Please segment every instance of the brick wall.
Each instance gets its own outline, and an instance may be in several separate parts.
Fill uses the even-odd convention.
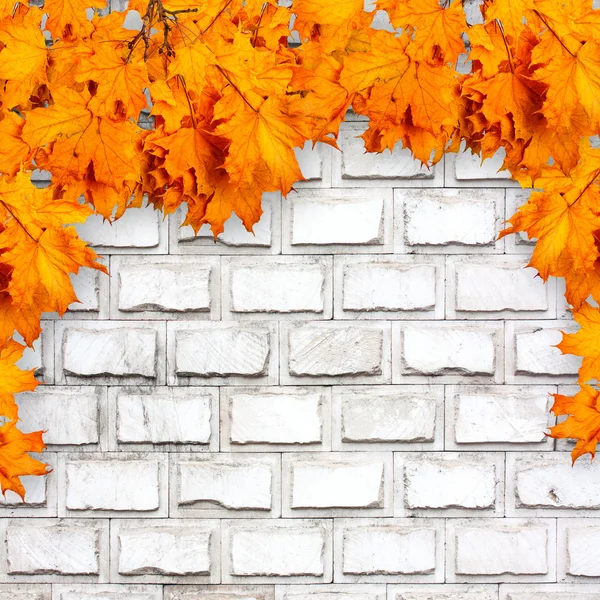
[[[299,152],[306,180],[283,202],[275,193],[265,198],[265,213],[252,236],[233,218],[215,246],[209,232],[178,228],[182,215],[165,220],[150,210],[132,210],[112,226],[91,218],[80,231],[103,255],[112,277],[85,272],[75,282],[81,302],[62,320],[48,317],[36,353],[27,353],[23,365],[36,367],[46,386],[19,398],[24,430],[47,428],[48,460],[55,469],[47,479],[29,478],[25,506],[10,495],[1,505],[0,600],[600,600],[600,464],[581,460],[571,469],[568,444],[545,438],[552,392],[569,390],[579,363],[551,346],[560,340],[559,330],[572,328],[559,283],[542,284],[526,266],[532,245],[519,236],[497,241],[500,224],[524,201],[524,193],[497,173],[498,159],[481,166],[471,155],[451,156],[430,172],[414,163],[405,151],[365,156],[356,137],[365,125],[355,120],[342,126],[342,154],[327,148]]]

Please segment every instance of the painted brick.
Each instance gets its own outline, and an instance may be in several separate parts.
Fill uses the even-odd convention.
[[[500,600],[600,600],[600,591],[594,586],[585,585],[581,586],[571,584],[500,584]]]
[[[554,377],[563,382],[568,383],[574,381],[582,358],[570,355],[563,355],[555,346],[560,343],[562,336],[561,331],[574,332],[573,323],[568,321],[561,322],[534,321],[521,323],[507,322],[506,327],[506,383],[532,382],[539,380],[539,376]]]
[[[392,516],[392,453],[373,453],[363,455],[340,453],[284,454],[282,459],[283,477],[283,516],[317,516],[321,514],[328,514],[337,516],[359,514],[366,516]]]
[[[407,450],[442,449],[443,386],[408,386],[383,386],[379,387],[351,386],[333,388],[333,448],[337,450],[349,448],[358,450],[383,449],[397,449],[401,447]]]
[[[69,307],[69,312],[77,313],[78,318],[81,314],[90,313],[92,314],[97,313],[101,310],[101,296],[104,296],[108,288],[108,279],[106,275],[94,269],[82,269],[76,274],[71,274],[70,278],[73,285],[74,291],[79,302],[72,303]],[[101,316],[109,316],[105,314]]]
[[[392,153],[387,149],[380,153],[365,153],[364,140],[359,137],[366,129],[366,124],[358,122],[352,123],[342,123],[337,141],[342,154],[334,153],[334,173],[341,172],[341,179],[334,184],[356,185],[353,180],[367,180],[377,186],[384,185],[390,181],[413,185],[420,185],[432,182],[436,173],[436,167],[429,169],[411,156],[410,151],[402,148],[401,142],[397,143]]]
[[[497,600],[498,596],[497,586],[491,585],[477,585],[435,584],[431,585],[415,584],[407,584],[403,585],[388,585],[388,600]]]
[[[148,455],[119,453],[120,454],[90,454],[70,456],[61,456],[59,489],[64,496],[64,513],[79,514],[84,513],[102,515],[110,514],[116,516],[134,511],[144,512],[151,516],[167,516],[166,496],[166,456],[159,454]]]
[[[332,259],[328,257],[280,257],[266,258],[233,257],[224,259],[223,268],[224,293],[224,318],[241,318],[245,316],[252,318],[262,314],[266,318],[277,316],[289,315],[293,318],[320,318],[329,319],[332,315],[332,287],[331,283]]]
[[[7,521],[5,543],[7,567],[7,573],[12,576],[35,576],[38,580],[56,581],[66,577],[91,577],[96,580],[101,576],[105,576],[105,564],[108,559],[108,521],[31,519],[27,520],[15,519]]]
[[[463,519],[448,519],[447,534],[448,553],[447,558],[447,583],[484,580],[499,582],[517,580],[524,581],[555,581],[555,521],[548,519],[530,520],[506,518],[473,520]]]
[[[172,319],[183,313],[186,317],[219,318],[219,259],[215,257],[170,257],[164,256],[150,262],[143,256],[123,256],[111,258],[112,288],[111,292],[113,317],[122,318],[165,318],[164,313],[170,313]]]
[[[335,576],[336,581],[345,582],[408,581],[431,582],[443,580],[443,522],[423,519],[336,519],[335,528],[336,571]]]
[[[155,254],[165,252],[167,248],[167,225],[158,211],[150,207],[142,209],[129,209],[119,220],[112,222],[105,221],[100,215],[93,215],[87,219],[85,223],[76,225],[79,236],[91,245],[103,250],[107,250],[111,253],[138,253],[142,251]]]
[[[515,318],[539,315],[551,318],[556,316],[556,291],[553,284],[544,284],[541,278],[536,277],[537,271],[531,268],[525,269],[528,259],[517,256],[459,256],[447,258],[447,315],[451,318],[463,318],[468,315],[480,313],[488,314],[493,313],[499,318],[503,316]]]
[[[54,358],[55,334],[53,321],[41,321],[42,331],[40,337],[37,338],[30,347],[25,347],[22,356],[16,363],[21,370],[33,370],[36,378],[41,382],[47,384],[54,384]],[[14,339],[18,342],[26,346],[22,337],[15,331]]]
[[[593,587],[595,591],[600,580],[600,564],[596,550],[600,541],[600,519],[592,519],[579,520],[574,519],[559,519],[558,524],[558,581],[570,581],[580,583],[597,583]]]
[[[276,323],[205,322],[207,323],[187,324],[168,323],[169,383],[175,385],[180,379],[204,384],[212,379],[221,383],[248,383],[248,377],[257,383],[266,382],[273,383],[277,368],[276,359]]]
[[[322,446],[327,450],[330,444],[330,414],[331,410],[330,391],[326,388],[268,387],[270,388],[238,388],[222,390],[221,419],[223,425],[222,450],[230,451],[241,450],[245,451],[258,450],[296,450],[300,449],[313,450]]]
[[[224,545],[223,566],[223,583],[248,581],[265,582],[331,582],[332,548],[332,520],[318,520],[284,519],[282,520],[226,520],[222,521]]]
[[[109,393],[111,408],[114,414],[116,430],[116,442],[118,446],[135,447],[142,445],[161,444],[192,445],[206,449],[218,449],[218,395],[216,390],[210,389],[163,388],[159,387],[154,388],[140,387],[138,388],[112,388]]]
[[[315,382],[324,383],[338,377],[345,377],[377,383],[389,382],[390,332],[389,324],[376,322],[347,324],[335,323],[312,323],[304,325],[293,325],[281,324],[283,330],[282,341],[282,383],[302,378],[314,378]]]
[[[551,386],[531,386],[447,386],[446,391],[446,449],[458,449],[478,446],[487,449],[530,449],[536,447],[552,449],[553,445],[552,439],[545,436],[544,432],[555,422],[549,411],[553,402],[551,394],[556,392],[556,388]]]
[[[162,592],[159,586],[135,585],[118,585],[112,584],[98,585],[81,584],[77,585],[54,585],[54,596],[53,600],[162,600]]]
[[[274,591],[274,586],[257,586],[225,585],[221,584],[217,586],[213,585],[188,585],[184,586],[178,585],[170,585],[164,586],[164,600],[275,600]]]
[[[395,516],[431,516],[436,513],[442,516],[457,516],[471,513],[503,516],[503,498],[504,456],[500,453],[431,453],[422,454],[394,453],[395,487]]]
[[[41,584],[37,585],[18,584],[14,585],[8,584],[10,585],[0,585],[0,600],[51,600],[51,590],[50,586]]]
[[[102,430],[102,419],[106,412],[106,393],[99,387],[86,386],[78,387],[44,386],[31,393],[22,393],[17,398],[19,406],[19,417],[23,423],[24,431],[48,430],[43,437],[46,445],[87,447],[92,446],[97,447],[101,440]]]
[[[474,154],[469,150],[465,150],[463,144],[463,150],[455,154],[453,153],[448,155],[447,165],[446,184],[451,187],[456,183],[473,187],[484,181],[486,186],[510,187],[515,186],[514,182],[509,181],[509,171],[501,170],[505,156],[503,149],[500,149],[494,156],[482,161],[481,157]]]
[[[373,318],[398,319],[425,318],[443,318],[444,265],[441,257],[383,256],[346,256],[335,258],[335,318],[352,318],[356,319]]]
[[[281,488],[280,477],[281,468],[279,454],[258,454],[235,454],[173,455],[170,480],[171,498],[170,516],[222,517],[231,516],[279,516],[280,512],[279,492]]]
[[[148,322],[135,324],[115,321],[107,322],[71,322],[56,323],[57,345],[57,354],[56,365],[59,383],[97,382],[112,383],[122,383],[124,379],[129,383],[147,383],[153,380],[158,383],[164,382],[164,324]]]
[[[471,248],[478,250],[501,251],[503,242],[495,240],[503,215],[503,191],[487,190],[428,189],[418,190],[399,190],[395,191],[395,252],[430,252],[463,253]]]
[[[303,189],[289,195],[283,205],[283,221],[286,225],[283,230],[283,253],[321,253],[326,247],[328,253],[333,250],[345,248],[347,252],[392,252],[392,201],[391,190],[369,190],[368,194],[364,190],[356,189],[311,190]]]
[[[516,516],[523,513],[541,516],[553,516],[560,514],[567,516],[575,514],[590,514],[594,516],[600,512],[600,465],[596,462],[579,461],[572,465],[571,453],[559,452],[560,453],[514,454],[507,454],[507,509]]]
[[[170,254],[252,254],[281,253],[281,235],[280,231],[281,213],[281,201],[280,194],[270,193],[264,193],[262,199],[262,205],[263,213],[251,232],[247,231],[239,217],[234,212],[224,225],[224,230],[217,238],[216,242],[208,224],[203,225],[196,236],[191,226],[181,226],[185,218],[185,210],[183,206],[170,218]]]
[[[171,583],[181,581],[215,583],[219,582],[219,522],[215,520],[194,521],[170,519],[149,522],[142,520],[118,520],[111,529],[111,545],[116,551],[112,553],[111,576],[113,581],[132,581],[150,583]]]
[[[486,381],[501,381],[503,372],[502,354],[498,347],[502,341],[503,328],[501,324],[480,322],[476,323],[463,322],[459,323],[445,322],[428,323],[393,323],[393,381],[398,383],[408,376],[417,376],[423,378],[446,376],[444,380],[451,383],[465,377]]]
[[[386,596],[385,584],[364,584],[360,585],[346,584],[330,584],[328,585],[291,585],[287,586],[281,585],[277,586],[276,596],[276,600],[385,600]]]

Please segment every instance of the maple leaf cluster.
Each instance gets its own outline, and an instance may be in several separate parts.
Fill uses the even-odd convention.
[[[22,493],[18,475],[43,471],[41,463],[28,463],[28,452],[41,449],[41,437],[17,433],[14,394],[35,387],[34,377],[15,368],[23,347],[12,338],[17,331],[29,346],[40,333],[39,318],[44,311],[63,313],[76,298],[69,277],[81,267],[103,268],[72,227],[95,211],[110,220],[147,201],[168,215],[184,204],[187,210],[186,222],[196,230],[209,223],[216,237],[233,211],[250,231],[261,215],[261,194],[276,190],[286,195],[302,177],[294,150],[308,142],[335,145],[339,126],[349,108],[370,119],[363,137],[367,151],[379,152],[400,142],[425,164],[433,164],[462,144],[485,159],[501,149],[513,178],[534,191],[503,234],[523,231],[538,240],[530,263],[543,277],[565,277],[568,298],[583,329],[563,340],[562,351],[585,356],[580,375],[581,384],[593,383],[600,375],[600,312],[585,302],[591,297],[600,302],[600,151],[589,143],[600,131],[600,12],[587,0],[485,0],[475,23],[467,23],[461,0],[377,0],[376,11],[365,12],[362,0],[296,0],[280,4],[275,0],[130,0],[126,10],[111,12],[103,0],[45,0],[42,7],[0,0],[0,415],[9,421],[0,431],[0,486]],[[600,438],[600,408],[596,388],[586,384],[575,398],[556,397],[554,412],[571,416],[551,431],[553,436],[579,439],[573,457],[593,451]],[[30,183],[30,174],[39,167],[51,173],[51,186],[39,190]],[[375,14],[385,14],[390,26],[382,30],[372,25]]]

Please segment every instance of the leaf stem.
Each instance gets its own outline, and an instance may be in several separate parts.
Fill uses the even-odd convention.
[[[0,200],[0,204],[2,204],[2,205],[15,220],[30,238],[37,244],[39,240],[38,240],[33,236],[19,219],[13,212],[10,208],[4,201]]]
[[[178,74],[177,76],[183,88],[186,98],[190,112],[190,116],[191,118],[193,127],[196,128],[196,121],[194,115],[193,109],[189,95],[187,89],[185,81],[182,75]]]
[[[496,22],[501,33],[506,50],[508,58],[509,65],[511,72],[513,75],[515,71],[511,52],[507,42],[502,24],[497,18]]]
[[[217,64],[216,67],[232,86],[237,92],[248,106],[256,113],[260,112],[255,108],[252,105],[247,99],[241,91],[233,82],[223,69]]]
[[[564,49],[574,58],[576,57],[563,42],[556,32],[552,29],[544,17],[535,9],[533,11],[540,19],[548,29],[554,36],[559,42]]]
[[[600,169],[599,167],[594,173],[591,179],[584,188],[574,201],[568,205],[569,208],[573,206],[577,201],[579,201],[584,194],[587,190],[596,180],[596,179],[600,173]]]

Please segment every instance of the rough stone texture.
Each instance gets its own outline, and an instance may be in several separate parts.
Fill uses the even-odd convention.
[[[502,156],[483,163],[468,153],[447,157],[429,171],[398,146],[379,155],[363,153],[359,136],[367,124],[354,116],[340,128],[339,151],[322,144],[296,149],[305,178],[285,199],[275,192],[263,195],[263,215],[251,234],[234,215],[215,243],[209,228],[182,227],[184,208],[166,218],[151,209],[133,209],[112,225],[95,217],[78,228],[102,255],[112,277],[83,269],[74,280],[79,300],[64,316],[45,314],[42,336],[19,364],[35,371],[45,385],[18,398],[23,431],[45,430],[49,451],[42,455],[53,470],[46,478],[25,477],[26,501],[9,492],[0,504],[0,600],[600,600],[600,467],[586,459],[571,467],[572,442],[544,436],[556,419],[549,411],[553,393],[572,394],[580,358],[559,354],[560,331],[575,331],[559,282],[542,283],[526,265],[533,247],[524,235],[497,239],[497,232],[529,195],[498,172]],[[477,22],[477,0],[465,2],[471,24]],[[377,27],[390,28],[377,12]]]
[[[279,504],[280,474],[281,468],[278,454],[227,454],[181,455],[172,462],[171,481],[171,502],[170,515],[208,517],[235,517],[250,512],[249,516],[278,516],[280,512]]]
[[[111,576],[116,580],[121,580],[135,578],[140,581],[149,582],[168,582],[184,576],[190,581],[214,583],[218,580],[219,557],[218,521],[209,521],[193,522],[171,519],[151,522],[119,520],[111,530],[112,544],[119,551],[111,556]]]
[[[335,545],[336,553],[336,576],[341,581],[372,582],[379,581],[413,581],[430,582],[442,580],[443,576],[440,550],[443,543],[443,534],[441,530],[441,521],[390,519],[381,520],[373,519],[337,519]]]

